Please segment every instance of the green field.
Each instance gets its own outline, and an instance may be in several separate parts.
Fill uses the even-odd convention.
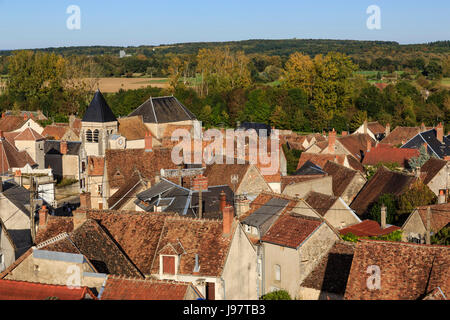
[[[443,78],[441,82],[442,85],[446,87],[450,87],[450,78]]]

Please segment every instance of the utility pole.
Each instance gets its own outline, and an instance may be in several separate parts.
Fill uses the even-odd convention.
[[[429,206],[427,209],[426,227],[426,244],[430,245],[431,243],[431,209]]]

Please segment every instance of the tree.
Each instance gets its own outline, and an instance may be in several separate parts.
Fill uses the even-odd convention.
[[[373,204],[369,212],[369,215],[372,220],[376,221],[381,224],[381,209],[384,204],[387,208],[386,213],[386,224],[393,224],[396,220],[396,199],[395,195],[391,194],[384,194],[379,197],[378,201]]]
[[[315,66],[313,62],[309,56],[297,52],[292,54],[286,64],[285,78],[284,85],[288,88],[300,88],[304,90],[307,94],[310,99],[313,93],[313,88],[315,80]]]
[[[269,293],[266,294],[261,297],[261,300],[292,300],[291,296],[289,294],[286,290],[280,290],[276,291]]]
[[[411,187],[408,191],[403,194],[399,196],[398,202],[399,212],[401,214],[408,214],[412,212],[416,207],[435,204],[437,201],[437,197],[431,189],[420,180],[417,180]]]
[[[442,78],[443,73],[443,69],[442,67],[439,63],[435,61],[431,61],[425,68],[423,72],[423,75],[432,80]]]
[[[411,168],[416,170],[420,169],[423,165],[424,164],[430,159],[430,155],[428,154],[427,149],[423,146],[422,145],[419,149],[419,155],[418,157],[414,157],[409,160],[408,163]]]
[[[450,245],[450,227],[448,224],[447,226],[441,229],[438,233],[434,234],[431,238],[431,243],[437,245],[446,245],[446,246]]]

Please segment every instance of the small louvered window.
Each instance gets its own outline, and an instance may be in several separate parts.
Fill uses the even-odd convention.
[[[99,130],[96,129],[94,132],[93,137],[94,142],[98,143],[99,141]]]
[[[86,135],[86,139],[88,142],[92,142],[93,141],[92,132],[91,130],[87,130]]]

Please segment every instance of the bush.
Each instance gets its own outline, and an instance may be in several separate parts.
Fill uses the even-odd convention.
[[[278,290],[280,291],[275,291],[262,296],[261,299],[262,300],[292,300],[292,299],[287,291],[283,290]]]

